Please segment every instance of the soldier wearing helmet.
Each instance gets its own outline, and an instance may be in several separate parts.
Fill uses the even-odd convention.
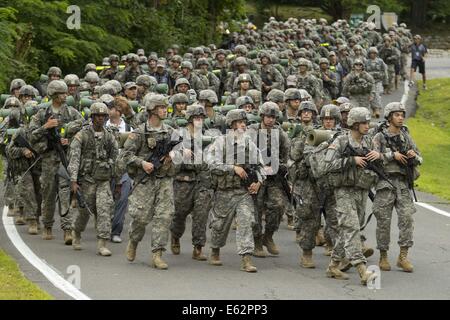
[[[383,44],[379,50],[379,56],[386,64],[388,68],[388,83],[384,89],[385,94],[390,94],[394,89],[396,84],[396,67],[400,65],[401,53],[399,49],[394,45],[392,40],[389,36],[385,36],[383,40]]]
[[[114,79],[117,80],[122,83],[131,82],[135,82],[137,77],[140,75],[144,74],[144,72],[141,67],[139,63],[139,56],[136,54],[131,53],[127,55],[127,62],[128,64],[126,68],[122,71],[117,73]]]
[[[95,216],[96,220],[97,246],[97,253],[102,256],[111,256],[111,251],[107,248],[106,243],[111,239],[111,212],[114,202],[110,189],[111,178],[120,179],[120,176],[115,175],[114,165],[118,154],[118,144],[114,135],[105,125],[108,118],[109,111],[107,106],[101,102],[94,102],[90,108],[90,114],[92,121],[89,126],[83,127],[75,136],[70,146],[71,154],[68,170],[70,177],[72,193],[81,192],[86,195],[86,204]],[[73,220],[72,246],[74,250],[81,250],[81,234],[85,229],[90,217],[90,212],[85,208],[79,208]]]
[[[216,129],[225,134],[226,128],[225,117],[219,113],[214,111],[214,107],[218,102],[217,94],[213,91],[208,89],[200,91],[199,98],[199,103],[205,107],[207,117],[207,121],[205,121],[205,129]]]
[[[232,94],[227,97],[226,104],[229,105],[234,104],[236,103],[236,99],[242,96],[245,96],[250,89],[252,85],[252,79],[251,75],[246,73],[241,73],[236,80],[237,82],[237,90],[232,93]]]
[[[333,104],[329,104],[322,107],[320,113],[320,119],[322,123],[322,129],[327,130],[335,130],[340,124],[342,119],[341,117],[341,113],[339,107]]]
[[[338,80],[336,73],[330,70],[330,64],[328,58],[320,58],[319,63],[319,70],[317,73],[317,78],[322,80],[323,88],[323,94],[324,104],[329,104],[332,100],[336,99],[339,92],[339,88],[340,84]]]
[[[261,91],[262,91],[264,100],[268,93],[273,89],[284,90],[284,80],[282,75],[278,69],[272,64],[272,58],[269,52],[265,51],[259,52],[259,57],[261,64],[258,69],[259,75],[262,81]]]
[[[175,207],[175,212],[171,227],[171,249],[173,254],[180,255],[180,239],[183,235],[186,225],[186,217],[190,214],[193,220],[192,231],[192,242],[193,248],[192,259],[199,261],[204,261],[208,258],[201,252],[206,243],[206,228],[213,192],[211,184],[211,176],[207,165],[202,159],[203,152],[202,131],[203,123],[206,116],[205,106],[195,103],[187,107],[185,118],[188,122],[187,127],[179,129],[180,134],[183,138],[183,145],[186,151],[183,162],[175,177],[174,186],[174,193],[181,196],[174,197]]]
[[[212,90],[218,93],[220,88],[220,81],[219,79],[213,72],[209,71],[210,64],[207,58],[199,58],[197,61],[197,67],[198,69],[197,73],[205,83],[206,84],[208,89]]]
[[[171,139],[174,129],[163,122],[167,115],[168,100],[164,95],[155,94],[148,98],[145,105],[148,115],[148,119],[129,135],[124,145],[123,154],[118,161],[118,165],[127,169],[132,178],[147,174],[146,182],[136,184],[133,192],[129,199],[129,211],[132,218],[126,255],[129,261],[134,261],[138,244],[143,238],[147,224],[153,219],[151,248],[152,254],[151,265],[158,269],[167,269],[168,265],[162,258],[162,253],[166,248],[169,236],[169,229],[174,213],[173,194],[173,178],[175,174],[175,169],[172,159],[182,155],[177,151],[172,150],[160,158],[161,163],[148,162],[148,156],[157,150],[157,144],[168,143]]]
[[[79,103],[81,99],[80,94],[80,80],[78,76],[74,74],[69,74],[64,77],[64,81],[66,84],[68,88],[68,95],[73,97],[75,104],[74,102],[74,106],[78,111],[79,109]]]
[[[374,93],[374,97],[370,104],[373,114],[374,118],[379,118],[381,109],[381,95],[383,92],[383,88],[388,85],[388,67],[381,58],[378,57],[378,50],[375,46],[368,49],[369,57],[366,61],[365,66],[365,70],[374,78],[375,84]]]
[[[375,81],[373,77],[366,71],[364,70],[364,66],[363,61],[359,59],[355,59],[353,63],[353,69],[351,73],[344,79],[343,86],[342,95],[348,97],[352,102],[355,106],[364,107],[370,110],[370,102],[374,99]]]
[[[299,72],[297,75],[297,88],[306,90],[312,97],[316,104],[321,104],[322,102],[323,94],[322,90],[322,86],[318,78],[311,73],[308,69],[309,67],[309,63],[307,59],[301,58],[298,64],[299,68]]]
[[[109,67],[105,67],[101,72],[99,76],[102,79],[106,79],[110,80],[114,79],[117,74],[119,71],[119,56],[115,54],[111,54],[108,59],[110,64]]]
[[[368,162],[373,162],[381,159],[381,154],[374,150],[371,140],[367,135],[369,130],[369,123],[372,115],[368,109],[361,107],[355,107],[349,111],[348,121],[351,131],[339,136],[329,145],[325,157],[325,162],[336,172],[328,175],[329,184],[334,187],[334,194],[336,202],[336,213],[340,232],[336,240],[327,272],[328,277],[339,279],[349,279],[348,275],[339,269],[339,265],[345,257],[357,269],[362,284],[365,285],[377,275],[367,271],[366,258],[363,252],[363,245],[360,232],[361,223],[364,219],[367,195],[368,189],[376,183],[377,175],[372,171],[365,169]],[[342,177],[355,177],[349,180]]]
[[[19,98],[21,88],[26,85],[25,81],[21,79],[15,79],[11,81],[10,86],[10,91],[9,91],[11,95],[17,97],[15,98]]]
[[[170,102],[172,106],[173,110],[172,117],[174,119],[181,118],[185,119],[185,112],[189,102],[188,96],[186,94],[182,93],[176,93],[178,94],[174,94],[170,99]]]
[[[338,106],[340,110],[341,116],[341,128],[345,129],[349,129],[349,127],[347,123],[349,111],[354,107],[350,102],[345,102],[343,103],[342,103]]]
[[[261,155],[257,147],[246,133],[247,115],[241,108],[228,111],[226,118],[226,125],[232,129],[227,134],[217,138],[208,153],[207,161],[211,170],[212,180],[216,190],[211,215],[211,252],[209,258],[209,264],[217,266],[223,265],[220,259],[220,248],[224,246],[233,220],[236,216],[237,222],[237,252],[241,257],[241,270],[247,272],[256,272],[257,268],[252,263],[251,256],[254,252],[255,246],[252,228],[255,221],[254,200],[265,178]],[[252,159],[250,150],[254,150],[256,158]],[[230,144],[236,147],[227,148]]]
[[[137,91],[138,97],[137,95],[137,99],[141,104],[143,101],[143,97],[147,94],[151,92],[153,92],[154,88],[157,84],[157,80],[153,77],[145,74],[146,75],[141,75],[136,78]]]
[[[407,257],[408,251],[413,246],[413,237],[414,223],[413,214],[416,212],[410,190],[414,180],[418,178],[418,172],[417,167],[422,164],[423,160],[416,145],[404,124],[406,112],[405,106],[398,102],[392,102],[384,107],[384,117],[388,124],[381,126],[373,139],[375,150],[381,153],[384,160],[384,170],[389,180],[395,183],[397,190],[392,188],[385,180],[380,179],[377,184],[375,198],[373,204],[373,212],[377,219],[377,230],[376,235],[377,247],[380,251],[379,268],[384,271],[390,271],[391,267],[388,260],[388,253],[390,242],[390,228],[393,208],[395,207],[398,216],[399,238],[398,244],[400,248],[400,252],[396,265],[406,272],[413,272],[413,266]]]
[[[246,74],[250,76],[251,80],[251,88],[259,90],[261,89],[261,80],[259,76],[252,73],[248,67],[248,60],[244,57],[237,57],[234,62],[234,66],[236,70],[230,76],[226,85],[225,86],[225,91],[232,92],[238,89],[239,84],[238,79],[241,74]]]
[[[228,60],[226,60],[226,53],[224,49],[218,49],[215,54],[214,59],[212,63],[212,69],[213,71],[219,79],[220,80],[220,84],[218,94],[218,96],[222,96],[225,90],[225,87],[228,75],[228,71],[230,68],[230,64]]]
[[[205,86],[205,82],[201,81],[201,80],[198,75],[196,75],[193,71],[193,66],[191,62],[189,61],[183,61],[181,65],[181,73],[179,78],[184,78],[188,80],[190,84],[192,89],[194,89],[197,94],[202,90],[208,89],[206,84]]]
[[[68,88],[65,82],[61,80],[53,80],[48,84],[47,93],[51,100],[51,104],[47,107],[39,110],[31,119],[29,127],[30,135],[30,143],[35,146],[36,151],[42,154],[42,173],[41,178],[42,208],[42,212],[44,228],[42,235],[44,240],[49,240],[53,239],[52,228],[54,223],[55,203],[56,193],[58,192],[61,204],[60,211],[63,213],[61,219],[61,227],[64,231],[64,241],[66,245],[70,245],[72,241],[71,227],[73,210],[70,206],[70,187],[68,182],[63,179],[56,180],[55,178],[60,163],[65,160],[66,152],[59,154],[54,144],[59,142],[65,149],[69,145],[69,141],[80,128],[83,120],[81,114],[74,108],[65,104],[68,91]],[[63,128],[67,126],[67,131]]]
[[[20,100],[22,104],[24,104],[29,101],[33,100],[36,96],[34,87],[30,85],[25,85],[21,87],[19,91],[19,100]]]
[[[250,114],[255,112],[255,107],[252,98],[248,96],[242,96],[238,98],[237,98],[235,103],[237,108],[239,109],[243,109],[246,113]]]

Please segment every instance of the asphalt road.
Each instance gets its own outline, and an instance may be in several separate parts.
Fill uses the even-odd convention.
[[[399,249],[396,243],[398,238],[397,223],[395,213],[392,223],[391,250],[389,256],[393,271],[381,273],[380,289],[371,290],[359,284],[359,278],[354,268],[349,271],[350,281],[340,281],[326,278],[325,271],[330,258],[323,255],[324,249],[320,246],[313,251],[317,269],[304,269],[299,266],[299,246],[294,242],[295,232],[287,230],[285,220],[274,238],[281,251],[280,256],[254,260],[259,272],[252,274],[239,271],[240,259],[236,252],[235,231],[230,232],[227,245],[220,251],[224,266],[216,267],[191,259],[192,247],[190,243],[190,222],[181,243],[181,255],[175,256],[168,250],[164,255],[170,269],[164,272],[149,267],[150,251],[150,227],[138,248],[138,254],[135,263],[128,263],[125,256],[129,218],[123,233],[124,243],[108,245],[114,254],[110,257],[96,256],[96,242],[92,219],[82,237],[84,250],[76,252],[69,246],[64,246],[57,219],[54,230],[57,239],[45,242],[40,236],[27,235],[26,226],[17,226],[19,234],[32,251],[66,279],[71,277],[67,269],[77,265],[81,273],[81,291],[93,299],[286,299],[450,299],[450,218],[416,205],[414,240],[415,244],[411,251],[410,256],[416,270],[411,275],[398,270],[395,265]],[[25,275],[58,299],[71,299],[68,295],[57,289],[18,252],[7,236],[2,222],[0,226],[0,246],[16,259]],[[450,213],[450,205],[444,201],[431,195],[418,192],[419,201],[428,203],[440,209]],[[443,63],[448,71],[450,59],[430,58],[428,64],[432,75],[440,75]],[[375,247],[375,217],[365,230],[368,240],[367,244]],[[400,100],[402,92],[398,91],[392,95],[384,98],[384,103]],[[377,264],[378,252],[368,260],[368,266]],[[407,107],[413,108],[414,89]],[[0,199],[1,208],[4,200]],[[368,212],[372,211],[369,203]]]

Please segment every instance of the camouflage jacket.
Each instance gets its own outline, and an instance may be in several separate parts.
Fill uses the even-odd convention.
[[[374,91],[375,87],[374,86],[375,80],[368,72],[364,71],[358,74],[354,70],[346,77],[343,83],[343,89],[342,94],[348,97],[353,95],[370,94]]]

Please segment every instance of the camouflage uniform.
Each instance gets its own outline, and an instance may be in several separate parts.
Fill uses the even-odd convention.
[[[401,54],[399,50],[395,47],[392,45],[388,47],[384,45],[383,45],[379,51],[379,55],[381,59],[385,62],[388,67],[388,83],[386,87],[385,87],[388,91],[389,92],[393,90],[394,89],[395,79],[395,68],[397,64],[399,64],[401,58]]]
[[[57,192],[59,193],[60,203],[61,204],[60,213],[68,212],[67,216],[61,217],[61,229],[70,231],[72,222],[71,219],[71,211],[69,207],[70,189],[66,181],[57,178],[57,172],[61,162],[61,160],[56,150],[50,148],[48,140],[49,131],[43,127],[47,120],[49,115],[60,120],[60,125],[55,129],[59,132],[65,131],[67,138],[71,139],[79,129],[83,120],[81,114],[74,108],[63,104],[56,114],[52,106],[40,110],[32,118],[29,127],[31,133],[30,138],[30,142],[36,151],[42,155],[42,173],[40,177],[42,194],[42,205],[43,223],[46,228],[51,228],[54,222],[55,200]],[[68,125],[67,131],[62,127]]]
[[[114,177],[115,171],[114,165],[118,154],[118,144],[114,135],[109,129],[105,129],[101,132],[94,131],[93,125],[89,125],[76,134],[70,146],[70,159],[68,170],[72,182],[76,182],[80,185],[81,192],[85,197],[87,205],[94,215],[96,220],[95,226],[97,233],[97,238],[102,239],[109,240],[111,235],[111,222],[114,203],[111,190],[110,181]],[[89,220],[89,211],[84,208],[79,208],[78,213],[74,216],[72,228],[74,232],[79,233],[84,231]],[[115,177],[117,182],[121,177]]]
[[[312,73],[308,72],[304,74],[299,73],[295,76],[297,76],[297,88],[306,90],[312,97],[314,101],[316,104],[320,104],[323,97],[322,87],[321,83],[318,78],[313,75]]]
[[[365,64],[365,69],[373,78],[375,82],[374,97],[370,104],[372,110],[381,109],[382,105],[381,99],[381,95],[383,92],[383,87],[388,84],[388,70],[387,66],[382,59],[378,57],[374,59],[368,58]]]
[[[414,161],[414,166],[421,163],[422,159],[416,146],[406,129],[402,128],[400,134],[395,135],[389,132],[386,127],[373,138],[375,149],[383,154],[384,162],[384,169],[390,181],[396,186],[396,190],[384,180],[380,179],[376,187],[376,193],[373,205],[373,212],[377,220],[377,227],[376,232],[377,246],[379,250],[389,250],[390,236],[390,229],[393,209],[395,206],[398,216],[399,238],[398,243],[400,247],[411,247],[413,244],[413,215],[416,211],[409,189],[406,173],[406,166],[402,165],[393,158],[393,153],[400,150],[404,151],[413,150],[418,154]]]
[[[355,107],[364,107],[368,109],[370,108],[370,104],[369,99],[372,96],[375,89],[374,86],[374,80],[372,76],[365,71],[361,71],[359,74],[353,70],[345,79],[343,85],[343,90],[342,95],[350,98]]]
[[[145,233],[146,226],[152,220],[152,237],[151,242],[152,252],[165,249],[168,240],[170,223],[174,214],[173,183],[173,178],[175,174],[175,168],[173,163],[164,165],[154,173],[146,177],[143,182],[136,186],[129,199],[129,212],[132,219],[130,226],[129,235],[131,241],[137,243],[141,241]],[[121,167],[126,167],[127,163],[130,176],[134,179],[137,175],[145,174],[142,168],[142,163],[146,157],[150,154],[158,141],[171,136],[174,129],[163,123],[160,129],[156,129],[151,127],[147,121],[139,126],[137,130],[131,133],[125,143],[119,161]]]

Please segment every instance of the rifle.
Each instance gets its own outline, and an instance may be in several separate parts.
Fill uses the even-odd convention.
[[[75,194],[76,199],[78,204],[80,208],[85,208],[89,213],[89,214],[93,215],[92,211],[90,209],[87,204],[84,196],[82,192],[78,189]],[[66,167],[65,167],[61,164],[58,169],[58,176],[59,176],[68,182],[69,186],[70,184],[70,177]],[[60,216],[62,217],[66,216],[68,212],[64,213],[66,214]],[[71,199],[71,203],[72,201],[74,199]]]
[[[288,199],[290,203],[292,203],[295,209],[297,206],[297,202],[295,198],[292,194],[290,185],[289,184],[287,178],[288,173],[287,168],[283,167],[280,167],[278,171],[276,176],[279,180],[281,184],[282,188]]]
[[[130,196],[135,189],[135,188],[144,181],[144,179],[156,172],[163,164],[163,160],[172,150],[177,145],[182,142],[182,138],[180,136],[178,140],[172,140],[170,136],[165,139],[157,141],[154,149],[150,153],[143,161],[149,162],[153,164],[153,170],[151,174],[146,173],[145,171],[139,176],[135,180],[135,182],[131,191]]]
[[[376,160],[374,161],[368,161],[366,166],[365,169],[370,170],[376,173],[380,179],[382,179],[389,183],[396,190],[396,186],[389,179],[382,169],[382,165],[380,160]],[[346,150],[347,149],[351,152],[347,153],[347,156],[354,156],[365,157],[368,155],[367,154],[371,151],[364,147],[361,151],[359,151],[355,150],[350,144],[347,144]]]
[[[20,134],[19,134],[15,137],[14,142],[14,144],[19,147],[24,148],[26,148],[32,152],[36,159],[34,161],[27,169],[23,174],[24,177],[37,163],[38,163],[41,158],[41,156],[37,151],[33,149],[29,142]]]

